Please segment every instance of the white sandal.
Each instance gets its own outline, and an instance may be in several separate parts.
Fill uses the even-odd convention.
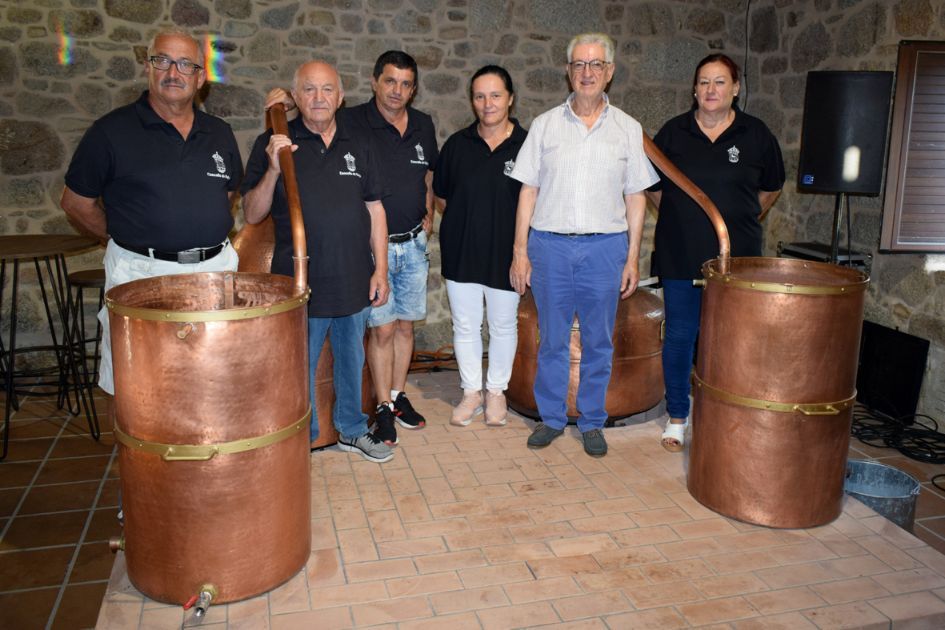
[[[679,452],[684,450],[685,442],[685,435],[689,425],[689,419],[687,418],[685,423],[681,424],[675,424],[668,420],[661,437],[661,443],[664,448],[671,452]]]

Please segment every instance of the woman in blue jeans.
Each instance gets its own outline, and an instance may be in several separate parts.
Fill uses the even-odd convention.
[[[776,138],[762,121],[741,111],[736,104],[740,86],[738,65],[725,54],[712,54],[700,61],[696,68],[693,81],[693,105],[689,111],[669,120],[654,138],[655,143],[718,207],[728,228],[733,256],[760,256],[762,249],[761,220],[779,196],[785,177],[781,152]],[[646,193],[658,210],[655,238],[655,271],[663,283],[666,321],[666,333],[663,349],[663,366],[669,422],[662,436],[662,445],[669,451],[682,451],[690,412],[690,374],[699,327],[702,291],[692,281],[701,277],[701,264],[718,256],[719,245],[712,225],[699,206],[671,181],[664,178]]]

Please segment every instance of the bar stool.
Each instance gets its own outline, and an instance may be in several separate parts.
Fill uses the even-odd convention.
[[[75,383],[77,389],[85,390],[85,395],[78,396],[87,407],[86,412],[90,419],[90,430],[94,427],[95,434],[99,431],[98,419],[93,396],[98,379],[98,367],[101,356],[100,349],[102,334],[102,327],[96,316],[95,333],[92,337],[88,336],[86,328],[86,290],[97,290],[97,303],[96,314],[101,310],[104,301],[105,285],[105,270],[100,268],[73,272],[68,274],[67,283],[70,289],[69,322],[71,337],[73,344],[74,361],[78,367],[79,382]],[[87,352],[91,343],[92,353]]]

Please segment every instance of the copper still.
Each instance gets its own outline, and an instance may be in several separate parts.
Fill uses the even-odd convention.
[[[716,207],[645,138],[647,154],[655,164],[698,202],[712,222],[720,242],[720,257],[703,264],[704,287],[697,362],[693,379],[692,435],[688,473],[688,489],[699,502],[725,516],[770,527],[805,528],[828,524],[841,513],[861,328],[868,277],[860,271],[829,264],[790,259],[751,257],[730,259],[728,232]]]
[[[115,403],[124,517],[124,548],[129,578],[136,588],[152,599],[177,604],[197,602],[198,615],[210,605],[244,599],[269,590],[288,580],[304,566],[310,554],[310,488],[309,431],[310,405],[307,358],[307,289],[305,240],[291,156],[286,151],[280,156],[292,212],[295,278],[243,272],[205,273],[149,278],[117,286],[106,294],[111,329],[116,390]],[[272,119],[285,127],[284,114]]]
[[[659,403],[664,393],[661,361],[663,312],[662,301],[651,290],[639,289],[626,299],[619,300],[613,338],[614,348],[611,378],[606,395],[605,407],[611,418],[622,418],[651,408]],[[518,312],[518,346],[506,395],[510,406],[519,413],[536,419],[539,415],[534,395],[534,386],[539,340],[538,317],[533,295],[529,290],[520,300]],[[575,318],[570,337],[570,367],[567,400],[567,415],[572,419],[578,416],[576,401],[581,353],[579,322]]]
[[[859,343],[867,278],[861,271],[802,259],[758,258],[732,258],[730,274],[720,274],[716,260],[702,266],[705,279],[697,367],[692,379],[694,404],[688,487],[694,497],[709,508],[738,520],[774,527],[803,528],[828,524],[841,513],[855,386]]]

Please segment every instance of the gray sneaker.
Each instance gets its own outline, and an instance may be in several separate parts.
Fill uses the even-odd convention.
[[[373,433],[366,433],[353,440],[347,440],[343,437],[339,436],[338,443],[338,447],[343,451],[351,452],[360,454],[367,460],[378,463],[383,463],[392,459],[394,455],[390,447],[378,438]]]

